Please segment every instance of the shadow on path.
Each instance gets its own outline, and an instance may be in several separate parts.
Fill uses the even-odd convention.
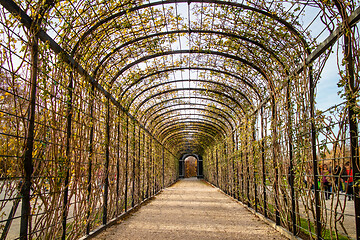
[[[130,239],[139,239],[143,240],[152,239],[208,239],[259,239],[263,240],[272,239],[287,239],[274,229],[259,219],[238,203],[204,181],[193,178],[188,178],[180,181],[166,189],[153,200],[141,208],[124,221],[118,223],[110,227],[94,238],[98,239],[107,240]]]

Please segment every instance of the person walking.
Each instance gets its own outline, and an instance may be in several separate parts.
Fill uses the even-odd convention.
[[[349,201],[353,199],[353,171],[351,167],[349,160],[348,162],[346,162],[344,166],[345,168],[342,173],[342,177],[341,175],[342,180],[345,184],[345,191]]]
[[[341,176],[342,169],[340,165],[336,162],[335,161],[335,165],[333,173],[334,179],[334,186],[336,187],[336,191],[339,190],[339,192],[343,192],[343,189],[341,180],[340,176]],[[334,191],[335,193],[335,190]]]
[[[325,199],[327,200],[330,199],[332,183],[332,180],[330,170],[328,168],[327,164],[323,164],[321,175],[322,175],[322,183],[325,195]]]

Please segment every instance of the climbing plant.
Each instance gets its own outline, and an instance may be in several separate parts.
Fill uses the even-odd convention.
[[[182,170],[178,160],[187,154],[196,154],[201,162],[205,179],[254,210],[297,235],[321,239],[358,238],[360,233],[358,135],[359,30],[359,2],[343,0],[325,1],[174,1],[30,0],[24,1],[1,1],[0,22],[0,140],[0,187],[1,191],[0,212],[1,239],[16,238],[74,239],[89,235],[106,226],[177,180]],[[337,80],[333,85],[338,89],[341,100],[324,109],[317,102],[317,93],[325,91],[320,82],[328,80],[326,74],[331,63],[337,67]],[[333,171],[337,165],[343,169],[348,161],[353,170],[354,187],[352,194],[341,192],[341,179],[322,170],[326,163]],[[331,185],[330,201],[327,191]],[[323,181],[330,179],[328,187]]]

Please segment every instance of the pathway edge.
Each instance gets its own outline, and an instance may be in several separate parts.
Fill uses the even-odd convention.
[[[204,179],[200,179],[203,181],[208,184],[214,188],[218,189],[220,192],[229,197],[233,200],[241,205],[246,209],[253,214],[258,217],[264,222],[269,225],[281,234],[286,237],[292,240],[302,240],[302,238],[295,236],[290,232],[286,229],[280,226],[276,225],[276,223],[257,212],[256,212],[251,208],[247,206],[243,203],[237,199],[236,199],[231,196],[227,194],[222,190],[218,187]]]

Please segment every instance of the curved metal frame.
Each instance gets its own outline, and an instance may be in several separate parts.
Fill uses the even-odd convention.
[[[212,114],[216,115],[226,120],[232,127],[233,130],[234,125],[232,125],[228,119],[222,115],[216,112],[212,111],[208,109],[196,108],[179,108],[177,109],[173,109],[161,114],[157,115],[152,121],[156,121],[159,117],[163,117],[162,116],[171,112],[177,111],[190,110],[196,110],[208,112]],[[234,122],[235,123],[234,119],[231,116],[231,118]],[[147,124],[147,122],[145,122],[145,127]]]
[[[279,57],[270,49],[268,48],[264,45],[254,40],[232,33],[222,32],[218,31],[206,30],[188,29],[190,30],[178,30],[161,32],[148,35],[142,37],[136,38],[125,43],[114,49],[102,59],[100,61],[97,67],[95,68],[93,76],[96,76],[98,71],[103,64],[110,57],[125,47],[140,41],[150,38],[165,35],[184,33],[200,33],[215,34],[238,39],[251,43],[259,47],[272,56],[285,68],[284,64],[280,61]]]
[[[228,115],[226,112],[222,111],[224,113]],[[183,105],[187,105],[185,104],[180,104]],[[159,132],[157,131],[155,130],[155,132]],[[165,111],[164,115],[166,113]],[[198,105],[197,103],[196,105]],[[191,110],[190,108],[189,110]],[[175,110],[175,109],[174,108],[174,110]],[[200,121],[199,120],[199,122],[200,122]],[[178,123],[179,123],[179,122],[178,121]]]
[[[93,31],[103,24],[115,18],[126,14],[126,13],[154,6],[172,3],[186,2],[189,4],[192,2],[201,2],[212,3],[222,5],[232,6],[248,10],[253,11],[268,17],[278,22],[282,25],[286,27],[289,31],[297,37],[304,46],[309,54],[310,51],[304,37],[289,23],[283,19],[282,19],[276,15],[271,13],[254,7],[248,6],[238,3],[233,3],[229,2],[208,0],[194,1],[183,1],[179,0],[173,1],[170,0],[165,3],[163,2],[158,2],[146,4],[139,6],[133,7],[113,15],[105,19],[100,21],[93,26],[84,33],[76,44],[72,52],[72,56],[76,52],[77,48],[84,39]],[[133,42],[141,40],[139,39],[133,40]],[[141,39],[147,38],[148,37],[142,37]],[[125,44],[132,44],[129,42]],[[265,79],[268,78],[264,75]],[[157,34],[159,36],[163,34]],[[102,60],[106,61],[106,58]],[[131,67],[129,64],[127,67]],[[270,89],[272,86],[270,83]]]
[[[204,121],[204,119],[203,118],[200,122],[199,119],[192,119],[196,120],[198,121],[189,121],[189,119],[186,120],[188,121],[175,121],[175,120],[170,123],[166,125],[162,125],[164,126],[154,133],[159,133],[156,135],[161,135],[163,131],[167,130],[169,127],[177,125],[191,123],[200,124],[205,124],[210,125],[219,130],[221,130],[218,132],[221,132],[224,137],[226,136],[226,132],[221,127],[221,126],[210,121]]]
[[[201,155],[205,148],[209,146],[215,139],[211,136],[210,136],[203,132],[197,132],[191,131],[193,132],[178,132],[173,134],[172,137],[174,138],[166,139],[166,141],[169,145],[170,146],[175,145],[179,145],[182,147],[178,149],[178,156],[179,152],[186,151],[186,152],[190,149],[192,149],[192,152],[196,152]],[[198,136],[197,138],[186,139],[185,136],[189,134],[192,134]],[[197,144],[192,144],[195,143]]]
[[[141,77],[136,81],[135,81],[126,88],[120,95],[119,100],[121,100],[127,91],[141,81],[147,78],[152,76],[170,71],[190,70],[200,70],[211,71],[219,73],[226,75],[228,75],[241,81],[245,84],[249,86],[256,94],[261,102],[261,98],[262,99],[260,94],[252,83],[230,72],[228,72],[221,70],[213,68],[199,67],[178,67],[176,68],[165,69],[163,70],[154,72],[147,75]]]
[[[196,125],[186,126],[176,125],[171,128],[169,128],[164,131],[158,135],[161,140],[163,135],[166,136],[171,132],[181,130],[179,131],[191,130],[195,130],[204,131],[215,136],[218,136],[219,134],[219,132],[217,130],[210,127],[207,127],[207,125]],[[210,124],[209,126],[211,126]]]
[[[221,120],[212,116],[198,113],[195,114],[193,113],[191,114],[184,114],[172,115],[166,118],[162,119],[163,120],[156,123],[153,126],[149,126],[152,130],[157,128],[159,124],[160,124],[165,121],[176,117],[187,116],[197,116],[211,119],[215,121],[217,121],[223,125],[223,127],[231,131],[233,130],[233,126],[231,126],[231,129],[228,129],[228,125],[226,125],[223,121],[219,121]],[[166,122],[167,123],[162,123],[164,124],[160,126],[160,128],[164,125],[168,123]],[[176,121],[177,119],[173,120],[170,121]]]
[[[201,103],[177,103],[179,104],[175,104],[163,107],[163,108],[158,109],[154,112],[149,115],[147,119],[144,120],[147,121],[151,120],[151,117],[156,114],[162,111],[172,107],[181,106],[202,106],[207,107],[209,106],[208,105]],[[234,120],[234,117],[232,116],[227,112],[220,108],[217,108],[213,106],[210,107],[212,108],[220,111],[226,115],[230,118]],[[176,110],[176,108],[175,108],[171,110]],[[193,108],[188,108],[191,109]],[[206,109],[205,107],[204,109]],[[206,108],[208,109],[210,108]],[[162,114],[161,112],[160,114]]]
[[[306,50],[306,51],[310,52],[308,44],[306,41],[304,36],[299,32],[289,23],[285,20],[272,13],[246,5],[239,3],[229,2],[225,1],[211,0],[167,0],[166,2],[162,1],[155,2],[142,5],[138,6],[119,12],[99,21],[92,27],[85,32],[83,34],[75,45],[71,53],[73,57],[81,42],[90,35],[90,33],[94,31],[99,27],[104,24],[116,18],[120,17],[124,15],[138,10],[156,6],[160,5],[178,3],[209,3],[214,4],[231,6],[248,10],[253,11],[268,17],[278,22],[284,26],[300,40]]]
[[[232,97],[221,92],[216,91],[203,88],[204,89],[198,88],[176,88],[178,89],[173,89],[162,91],[164,92],[159,92],[155,94],[148,97],[139,104],[138,107],[139,108],[147,102],[152,99],[163,94],[169,93],[171,92],[187,90],[190,91],[203,91],[212,92],[218,94],[227,98],[233,101],[243,112],[243,113],[247,113],[245,111],[239,103]]]
[[[143,62],[154,58],[159,57],[170,55],[181,54],[203,54],[216,55],[235,60],[241,62],[246,65],[255,70],[261,75],[265,78],[266,81],[270,82],[265,72],[259,67],[253,63],[247,60],[237,56],[217,51],[209,50],[200,50],[186,49],[184,50],[175,50],[158,53],[157,53],[140,58],[128,64],[118,71],[115,75],[110,81],[109,86],[110,84],[111,87],[118,77],[119,78],[122,73],[134,66]],[[271,83],[269,86],[272,87]]]
[[[293,27],[292,24],[272,13],[265,10],[259,9],[255,7],[250,6],[239,3],[229,2],[214,0],[197,0],[193,1],[183,0],[170,0],[166,2],[161,1],[145,4],[140,6],[136,6],[112,15],[98,22],[84,33],[79,39],[72,50],[71,54],[73,57],[75,53],[83,40],[87,38],[90,34],[103,24],[107,23],[113,19],[120,17],[130,12],[133,12],[138,10],[156,6],[161,5],[175,3],[187,3],[189,4],[193,2],[204,3],[216,4],[221,5],[231,6],[258,13],[278,22],[293,34],[297,38],[299,39],[301,44],[303,45],[305,50],[309,55],[310,50],[304,36]],[[149,37],[146,36],[144,37],[138,38],[124,44],[128,45]],[[102,62],[106,61],[106,58],[101,60]],[[159,36],[164,34],[160,33],[156,35]],[[272,84],[270,84],[270,88],[272,88]],[[128,68],[132,66],[127,65]],[[254,44],[256,42],[251,42]],[[267,80],[266,76],[262,75],[266,78]],[[154,37],[154,35],[150,37]],[[256,45],[260,47],[262,46]]]
[[[172,116],[165,119],[168,121],[162,119],[156,122],[154,125],[161,126],[158,129],[152,128],[152,133],[139,122],[137,118],[134,118],[112,95],[115,92],[108,91],[80,65],[80,63],[73,59],[78,47],[81,46],[82,41],[85,39],[104,23],[111,21],[111,19],[121,20],[120,17],[128,13],[130,11],[134,12],[140,9],[145,9],[149,7],[171,4],[170,3],[176,4],[181,2],[181,3],[188,3],[190,5],[191,2],[214,4],[214,10],[221,5],[232,6],[242,8],[239,10],[248,13],[247,10],[252,14],[265,18],[266,23],[274,23],[282,28],[281,33],[287,30],[291,32],[286,39],[285,36],[278,36],[271,32],[269,32],[272,28],[265,25],[262,26],[266,29],[266,33],[269,39],[274,40],[274,42],[279,43],[283,40],[288,41],[284,46],[287,48],[293,40],[296,47],[296,57],[298,57],[298,53],[304,51],[305,59],[303,62],[300,71],[298,67],[296,71],[294,71],[295,74],[298,72],[308,70],[308,73],[305,73],[301,84],[305,85],[309,92],[310,110],[305,110],[310,112],[311,126],[309,128],[311,137],[311,149],[314,182],[317,182],[318,179],[318,168],[317,168],[316,130],[314,126],[314,89],[315,89],[316,81],[314,81],[312,63],[315,59],[319,59],[320,54],[324,53],[335,41],[344,34],[345,64],[350,76],[347,83],[351,88],[354,88],[354,79],[355,74],[353,71],[354,63],[352,58],[352,42],[357,39],[351,39],[346,33],[350,31],[351,34],[351,16],[348,16],[346,7],[344,2],[336,0],[334,2],[342,18],[343,21],[341,25],[346,26],[342,31],[340,26],[310,56],[310,49],[305,39],[305,35],[303,35],[294,28],[293,25],[285,20],[286,16],[291,16],[286,13],[280,17],[272,13],[271,10],[263,10],[256,6],[255,7],[247,6],[239,3],[220,1],[219,0],[170,0],[165,2],[163,1],[153,2],[136,7],[129,7],[129,9],[120,12],[99,21],[94,26],[87,30],[85,29],[85,33],[80,38],[75,37],[78,40],[70,55],[54,40],[48,34],[45,30],[41,29],[41,24],[38,17],[35,15],[30,17],[24,12],[21,7],[11,0],[2,0],[1,4],[16,16],[25,27],[29,29],[31,33],[34,33],[34,39],[32,40],[30,38],[28,39],[30,43],[35,39],[36,43],[32,46],[31,57],[31,65],[33,68],[31,69],[32,90],[31,91],[32,99],[35,99],[36,88],[41,87],[36,84],[36,79],[42,74],[38,73],[37,64],[39,54],[42,52],[37,49],[39,38],[44,43],[51,46],[52,51],[51,54],[58,54],[61,55],[61,62],[65,62],[70,67],[69,81],[67,92],[70,93],[66,97],[68,101],[66,101],[68,115],[66,116],[66,126],[64,126],[67,130],[66,156],[69,161],[71,161],[70,157],[72,156],[69,149],[71,149],[72,145],[70,141],[71,139],[71,125],[77,119],[73,119],[72,113],[73,106],[72,92],[73,92],[75,86],[73,86],[73,72],[74,69],[78,74],[84,77],[83,79],[92,85],[92,94],[97,89],[107,101],[102,102],[107,112],[106,116],[104,115],[105,122],[104,124],[100,124],[101,132],[105,133],[105,138],[100,139],[100,142],[104,140],[105,154],[105,162],[102,165],[106,171],[109,169],[109,156],[112,146],[110,145],[110,132],[112,128],[118,128],[119,130],[118,136],[120,136],[121,124],[113,126],[110,124],[111,118],[109,115],[112,110],[119,110],[119,112],[123,112],[126,117],[128,138],[129,136],[129,129],[131,131],[133,126],[132,136],[134,140],[133,147],[129,148],[129,137],[126,142],[126,155],[129,155],[129,151],[133,152],[135,155],[133,156],[133,167],[132,180],[132,207],[134,207],[135,176],[136,170],[135,165],[136,158],[141,159],[140,144],[141,144],[141,131],[143,131],[143,144],[146,138],[146,146],[150,150],[145,154],[154,170],[158,165],[152,157],[155,152],[158,157],[162,150],[163,178],[162,184],[164,186],[164,152],[166,151],[174,156],[175,155],[167,149],[165,149],[165,144],[160,143],[160,141],[152,135],[157,132],[162,140],[162,142],[167,141],[166,144],[183,143],[178,149],[178,154],[183,152],[187,148],[195,149],[195,150],[201,151],[208,147],[206,144],[211,143],[213,140],[220,141],[222,133],[231,138],[228,142],[225,141],[221,143],[223,146],[221,150],[226,158],[224,163],[229,166],[224,172],[222,170],[221,173],[223,176],[225,174],[229,175],[234,171],[234,162],[231,170],[231,166],[228,164],[232,156],[227,156],[228,150],[234,152],[234,145],[238,146],[238,131],[236,130],[227,134],[226,130],[235,126],[227,120],[232,120],[235,122],[236,117],[230,119],[232,117],[223,116],[216,111],[222,117],[213,123],[207,119],[205,120],[206,114],[191,114],[205,117],[204,119],[199,118],[196,121],[189,121],[185,117],[176,122],[175,117],[186,115],[185,111],[182,112],[183,114],[175,115],[175,114],[168,114]],[[272,195],[275,198],[275,204],[278,205],[279,197],[281,197],[278,192],[279,177],[281,178],[281,172],[279,176],[277,167],[278,163],[283,164],[277,160],[277,151],[276,150],[279,146],[277,135],[278,135],[276,126],[272,128],[273,125],[275,124],[278,117],[276,115],[277,102],[275,101],[276,93],[274,87],[275,85],[283,90],[289,91],[287,94],[290,94],[290,90],[288,88],[291,82],[290,75],[287,69],[277,57],[291,55],[290,51],[283,55],[275,49],[276,47],[267,50],[268,47],[271,48],[271,46],[265,43],[264,45],[258,45],[257,42],[237,35],[237,39],[241,39],[249,43],[239,41],[239,49],[245,49],[248,46],[250,48],[250,54],[249,61],[236,56],[239,56],[239,52],[232,53],[232,51],[220,50],[220,52],[207,50],[193,50],[193,53],[210,54],[210,55],[219,55],[228,58],[233,58],[234,56],[241,60],[241,63],[231,61],[232,64],[247,65],[249,66],[242,66],[245,70],[248,70],[250,76],[254,74],[254,79],[259,80],[259,84],[250,89],[254,90],[257,94],[260,94],[256,90],[264,90],[264,95],[267,94],[268,89],[270,93],[270,97],[265,97],[271,101],[271,113],[267,117],[271,118],[272,142],[270,145],[275,146],[271,150],[273,155],[273,165],[275,167],[275,181],[273,181],[274,188],[276,193]],[[31,172],[25,175],[27,183],[23,186],[22,191],[24,194],[18,198],[22,200],[22,212],[25,212],[26,214],[22,214],[21,221],[20,238],[25,238],[32,234],[31,229],[27,228],[31,215],[27,213],[29,212],[30,200],[29,200],[30,189],[32,177],[37,177]],[[351,159],[354,167],[357,162],[358,156],[356,147],[358,142],[356,133],[358,132],[356,119],[353,121],[353,113],[351,106],[356,105],[356,97],[354,99],[348,99],[346,109],[350,110],[347,118],[350,123]],[[124,45],[129,45],[145,39],[168,34],[187,32],[190,33],[208,33],[208,34],[218,34],[223,36],[234,37],[225,32],[213,31],[213,30],[178,30],[173,32],[160,32],[148,36],[137,37],[136,34],[130,36],[136,38],[121,45],[122,46],[116,47],[116,44],[110,45],[120,51]],[[317,238],[321,238],[323,231],[323,226],[321,225],[321,212],[320,209],[325,204],[320,204],[319,200],[320,191],[317,184],[315,186],[315,204],[313,204],[315,208],[315,213],[314,226],[316,224],[315,228]],[[70,219],[65,211],[70,202],[68,201],[68,183],[70,170],[68,168],[64,183],[63,205],[62,209],[64,210],[62,216],[62,238],[65,238],[67,234],[67,219]],[[102,213],[103,224],[102,226],[108,225],[108,214],[110,209],[108,209],[109,174],[105,174]],[[267,78],[267,73],[269,73],[269,76],[274,76],[270,72],[274,68],[266,66],[266,61],[263,60],[263,54],[267,56],[271,55],[271,51],[273,49],[275,52],[273,52],[274,59],[270,62],[281,67],[273,70],[280,75],[280,81],[276,80],[276,77],[274,79]],[[181,110],[181,109],[167,110],[171,108],[175,108],[177,105],[183,105],[183,104],[174,104],[170,106],[155,109],[155,113],[149,116],[145,116],[145,120],[147,122],[151,121],[154,116],[156,119],[163,115],[158,113],[165,111],[163,114],[171,113],[171,111]],[[103,50],[91,52],[87,57],[94,57],[100,55],[99,57],[106,56],[100,60],[100,65],[96,69],[94,73],[96,77],[98,70],[105,62],[111,64],[109,62],[106,62],[109,59],[112,53],[106,55],[106,52]],[[359,204],[355,204],[356,235],[358,239],[360,235],[360,208],[356,208]],[[292,163],[291,126],[287,145],[289,149],[290,175],[293,174]],[[51,10],[55,3],[52,0],[50,4],[43,3],[39,5],[41,18],[46,16],[44,8],[49,8]],[[296,216],[296,203],[295,203],[294,187],[289,179],[292,193],[291,193],[292,209],[291,215]],[[248,123],[252,125],[251,133],[254,135],[246,140],[255,141],[255,114],[252,114],[252,123]],[[252,204],[255,206],[255,211],[258,211],[257,183],[254,186],[255,203],[248,201],[249,206]],[[155,55],[149,55],[125,66],[128,69],[140,62],[156,56]],[[281,113],[288,113],[289,117],[288,123],[291,125],[291,109],[286,109],[291,105],[291,97],[289,101],[287,97],[286,103],[288,106]],[[27,165],[32,165],[32,148],[29,148],[26,153]],[[221,102],[223,105],[229,108],[229,106],[233,105],[233,102],[219,97],[219,101],[213,100],[214,102]],[[240,107],[244,113],[243,104],[246,107],[244,100],[240,97],[240,102],[238,98],[235,97],[234,103],[240,104]],[[276,220],[277,225],[281,225],[280,216],[278,207],[275,208],[276,211],[274,215]],[[90,210],[88,212],[86,233],[88,234],[90,232],[91,218],[90,217]],[[297,219],[295,217],[292,217],[292,229],[295,236],[297,231],[296,227]],[[93,139],[93,129],[90,130],[90,149],[89,151],[92,156],[93,150],[92,151]],[[152,190],[154,195],[159,185],[156,178],[154,177],[154,184],[152,184]],[[191,54],[192,50],[167,51],[166,55],[175,54],[182,51]],[[222,107],[221,110],[224,115],[232,116],[233,113]],[[33,111],[32,115],[36,114],[34,107],[36,107],[36,101],[31,101],[30,107]],[[139,100],[139,103],[142,99],[136,99],[144,94],[147,90],[136,95],[135,99],[132,100],[130,107],[134,101]],[[135,153],[135,138],[138,138],[139,154]],[[128,177],[125,177],[126,180],[125,187],[126,191],[125,199],[124,201],[127,202],[127,187],[131,185],[128,185]],[[101,32],[105,32],[106,30],[114,30],[112,25],[100,29]],[[99,45],[101,45],[108,40],[114,35],[109,35],[109,39],[105,38],[100,39]],[[31,147],[34,141],[34,137],[28,137],[28,144]],[[251,106],[250,100],[254,100],[256,102],[255,93],[254,97],[252,91],[249,91],[251,94],[250,100],[247,99]],[[30,119],[30,130],[28,132],[31,135],[31,126],[34,127],[34,118]],[[92,180],[91,174],[91,158],[88,172],[90,174],[88,176],[89,181]],[[235,91],[237,86],[233,87],[226,83],[220,83]],[[360,8],[358,8],[357,15],[354,15],[357,22],[360,17]],[[223,187],[226,193],[230,192],[228,184],[225,182],[225,187]],[[247,144],[244,146],[246,151],[245,154],[251,154]],[[218,150],[216,149],[216,168],[218,168]],[[359,198],[356,197],[358,192],[353,193],[356,202],[359,203]],[[199,109],[202,112],[208,111],[211,112],[211,108]],[[88,199],[91,198],[91,185],[88,190]],[[208,106],[206,104],[195,103],[189,105]],[[262,206],[266,207],[266,193],[264,193],[264,204]],[[263,185],[266,187],[265,179],[265,170],[263,170],[264,179]],[[261,112],[263,109],[262,103],[260,104],[259,109],[255,110],[255,113],[261,108]],[[121,95],[124,96],[127,90],[132,90],[132,85]],[[228,59],[216,58],[215,60],[227,61]],[[253,179],[256,179],[256,172],[254,167]],[[264,145],[262,144],[262,154],[265,154]],[[149,89],[155,88],[162,85],[160,84],[153,86]],[[149,103],[143,108],[148,109],[152,108],[152,106],[149,108]],[[285,215],[288,214],[289,207],[285,209]],[[141,77],[135,81],[141,82],[141,79],[146,79]],[[128,164],[126,163],[126,174],[128,173]],[[247,190],[248,200],[250,200],[249,190]],[[154,22],[154,31],[158,25]],[[211,152],[211,158],[214,159],[213,151]],[[113,64],[121,67],[119,62]],[[287,89],[284,89],[285,83],[288,84]],[[89,107],[92,108],[94,104],[90,103]],[[249,185],[250,180],[249,175],[247,180]],[[222,16],[215,17],[222,20]],[[260,57],[256,56],[256,53],[260,53]],[[249,172],[249,165],[247,166],[247,170],[244,170]],[[240,95],[246,98],[239,90]],[[309,229],[309,233],[312,235],[312,230]],[[223,129],[220,127],[223,124],[225,127]],[[261,30],[255,32],[261,34]],[[161,98],[153,100],[161,101]],[[198,108],[186,108],[186,109],[198,109]],[[54,114],[58,114],[58,111],[54,111]],[[235,131],[236,141],[233,135]],[[245,159],[245,165],[249,160]],[[226,182],[229,178],[226,176],[225,179]],[[231,185],[235,185],[236,182],[232,182]],[[125,212],[128,204],[125,204]],[[50,22],[48,26],[53,27]],[[140,59],[141,55],[135,57]],[[279,64],[275,61],[276,58],[278,60]],[[259,96],[259,99],[262,99],[263,96]],[[274,28],[275,33],[279,33]],[[215,115],[211,115],[211,117],[215,118]],[[189,141],[194,141],[193,145]],[[229,123],[228,127],[225,120]],[[91,110],[91,119],[93,114]],[[138,127],[138,136],[136,132]],[[25,167],[26,171],[30,169]],[[119,191],[119,187],[117,186],[117,191]],[[78,13],[81,18],[82,14]],[[214,60],[209,57],[207,59]],[[265,87],[267,83],[269,87]],[[113,107],[110,102],[115,105]],[[140,115],[142,119],[144,115]],[[191,123],[191,125],[187,125],[187,123]],[[119,174],[117,174],[119,182]],[[231,193],[234,189],[230,189]],[[251,18],[246,18],[247,21]],[[233,91],[230,95],[233,96]],[[246,127],[246,130],[251,129]],[[354,177],[357,175],[354,172]],[[12,218],[9,217],[9,222]],[[132,6],[130,4],[125,6]],[[213,67],[216,68],[215,63]],[[144,149],[144,156],[146,149]],[[210,83],[221,84],[212,82]],[[259,64],[257,60],[260,60]],[[116,79],[112,83],[118,80]],[[187,80],[181,80],[181,81],[187,81]],[[283,86],[279,86],[281,83]],[[283,105],[283,102],[279,103]],[[345,131],[347,135],[347,129]],[[251,151],[255,151],[255,148]],[[128,162],[128,156],[126,160]],[[266,213],[266,209],[263,212]],[[290,17],[291,20],[294,18]],[[233,20],[236,21],[235,17]],[[265,99],[264,102],[268,101]],[[333,23],[331,19],[330,22]],[[244,26],[246,26],[244,21]],[[250,32],[247,30],[245,32]],[[281,64],[284,68],[283,70]],[[281,81],[283,80],[284,84]]]
[[[214,139],[215,139],[216,136],[212,136],[212,135],[202,131],[192,130],[185,131],[183,130],[179,132],[175,132],[166,136],[163,140],[162,138],[162,143],[164,144],[165,140],[166,142],[168,138],[176,136],[183,135],[188,136],[189,133],[192,134],[199,136],[206,136],[206,138],[210,137]],[[172,142],[171,140],[168,141]]]
[[[166,104],[165,103],[177,100],[188,99],[194,99],[205,100],[217,103],[229,109],[240,119],[240,116],[234,109],[222,102],[211,98],[200,97],[196,96],[193,96],[189,97],[178,97],[165,100],[166,101],[159,102],[153,105],[148,108],[147,108],[145,112],[149,112],[150,111],[154,108],[162,104]],[[143,121],[142,120],[145,115],[143,114],[144,115],[140,115],[139,121]],[[135,111],[135,116],[137,116],[138,110]]]
[[[128,109],[130,109],[131,106],[134,101],[139,97],[146,92],[150,90],[167,84],[183,82],[190,82],[188,81],[196,82],[200,82],[216,84],[217,85],[228,88],[242,96],[251,106],[252,104],[252,103],[243,93],[236,89],[228,85],[224,84],[220,82],[213,81],[201,79],[178,79],[180,80],[175,80],[164,82],[159,83],[155,85],[153,85],[143,90],[136,95],[132,99],[128,105]],[[136,113],[138,109],[138,107],[135,112],[136,115]]]

